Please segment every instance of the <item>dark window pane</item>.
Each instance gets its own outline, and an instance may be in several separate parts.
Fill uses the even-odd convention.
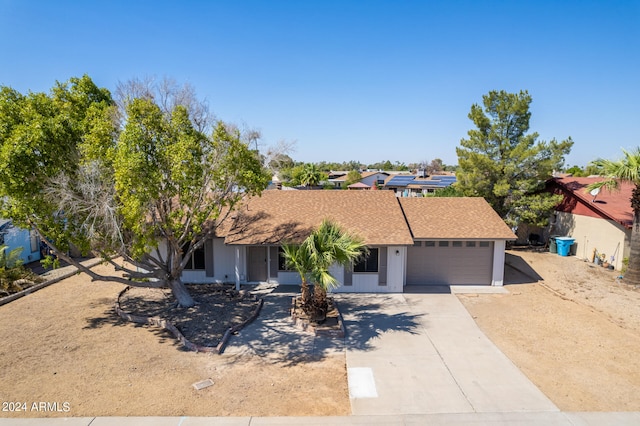
[[[286,264],[286,259],[284,255],[284,252],[281,246],[278,249],[278,270],[281,271],[287,271]]]
[[[193,269],[198,270],[205,270],[205,251],[203,247],[200,248],[194,251],[193,256]]]
[[[354,265],[353,272],[378,272],[378,260],[379,250],[376,248],[371,248],[369,254],[366,258],[362,259]]]

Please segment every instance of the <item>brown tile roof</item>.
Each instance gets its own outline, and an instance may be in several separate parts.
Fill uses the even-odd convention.
[[[417,197],[413,198],[399,198],[400,202],[414,237],[418,239],[496,239],[515,240],[515,235],[488,203],[481,197]]]
[[[217,231],[217,235],[225,238],[225,243],[249,245],[266,244],[276,244],[289,241],[300,242],[327,217],[334,220],[348,230],[362,237],[368,245],[411,245],[413,241],[407,223],[392,191],[361,191],[315,190],[287,191],[269,190],[263,192],[260,197],[253,197],[227,220]]]

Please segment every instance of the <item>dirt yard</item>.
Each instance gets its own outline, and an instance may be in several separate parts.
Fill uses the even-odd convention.
[[[507,255],[507,263],[515,266],[518,271],[509,266],[505,268],[508,295],[461,295],[460,299],[488,337],[563,411],[640,411],[640,301],[640,289],[617,282],[618,272],[610,271],[573,257],[561,257],[555,254],[511,250]]]
[[[121,321],[114,313],[113,305],[121,285],[91,282],[81,274],[0,307],[0,417],[97,416],[207,416],[348,415],[350,411],[344,355],[333,355],[314,361],[295,362],[252,355],[235,356],[185,352],[167,332]],[[462,301],[484,331],[560,409],[568,411],[638,411],[640,405],[640,290],[616,282],[617,273],[605,270],[571,257],[563,258],[553,254],[511,251],[508,256],[506,272],[508,295],[459,295]],[[215,385],[198,391],[191,384],[210,377]]]
[[[328,356],[318,361],[290,362],[245,355],[240,357],[184,351],[169,333],[125,322],[114,314],[114,301],[122,286],[108,283],[92,283],[83,275],[78,275],[0,307],[0,417],[101,416],[275,416],[346,415],[350,413],[344,356]],[[191,384],[209,378],[213,379],[214,385],[198,391]],[[108,266],[97,266],[104,271]]]

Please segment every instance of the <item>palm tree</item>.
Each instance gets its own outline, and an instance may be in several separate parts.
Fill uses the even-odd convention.
[[[300,178],[301,184],[305,186],[317,186],[322,178],[322,174],[317,168],[315,164],[311,163],[305,165],[304,169]]]
[[[301,296],[303,309],[306,309],[311,299],[310,289],[307,278],[313,266],[310,259],[309,254],[304,246],[291,244],[284,244],[282,248],[286,266],[289,269],[293,269],[300,275],[301,281]]]
[[[335,277],[329,272],[329,268],[335,264],[347,266],[367,254],[368,250],[362,239],[346,232],[336,223],[325,219],[321,224],[302,244],[302,250],[306,252],[311,266],[310,275],[314,285],[314,294],[311,309],[312,319],[319,321],[324,320],[328,309],[327,292],[330,288],[337,287],[339,284]]]
[[[630,242],[630,253],[628,267],[624,277],[625,282],[631,284],[640,285],[640,147],[630,151],[623,150],[624,158],[615,161],[600,159],[593,161],[592,165],[596,166],[599,172],[608,179],[591,185],[587,187],[588,191],[598,188],[603,188],[611,190],[617,189],[621,181],[626,181],[635,185],[630,201],[633,212],[633,223]]]

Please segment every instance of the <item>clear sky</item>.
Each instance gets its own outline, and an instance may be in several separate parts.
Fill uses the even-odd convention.
[[[473,126],[468,117],[471,105],[491,90],[528,91],[533,98],[531,130],[539,133],[541,140],[573,138],[575,143],[566,163],[584,165],[597,157],[618,158],[623,148],[640,146],[640,0],[628,1],[362,1],[332,0],[124,1],[0,0],[0,83],[22,91],[48,91],[56,82],[87,73],[99,86],[113,90],[118,82],[144,76],[169,77],[192,84],[200,97],[206,98],[218,118],[261,130],[266,146],[282,140],[297,142],[292,157],[300,161],[359,161],[366,163],[388,160],[408,163],[440,158],[447,164],[457,164],[455,148]]]

